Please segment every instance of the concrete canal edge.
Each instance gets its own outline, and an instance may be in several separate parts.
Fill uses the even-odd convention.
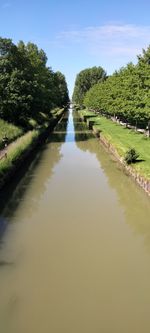
[[[87,123],[88,128],[92,130],[94,135],[98,138],[101,144],[105,147],[108,152],[112,154],[116,161],[119,162],[122,167],[122,170],[134,180],[150,197],[150,180],[148,179],[147,179],[135,171],[131,165],[130,166],[125,163],[123,159],[118,153],[114,146],[104,137],[104,135],[95,129],[94,130],[93,124],[94,126],[94,121],[90,120],[89,121],[87,117],[81,117],[80,115],[80,119],[85,122]]]
[[[23,164],[23,162],[29,158],[35,149],[37,149],[38,145],[44,141],[54,129],[58,122],[61,121],[62,118],[66,110],[64,108],[60,113],[51,119],[51,121],[46,129],[43,129],[39,134],[31,143],[22,153],[19,157],[16,157],[16,158],[11,165],[7,170],[3,176],[0,180],[0,190],[1,190],[8,184],[12,177],[15,177],[16,174],[19,169]]]

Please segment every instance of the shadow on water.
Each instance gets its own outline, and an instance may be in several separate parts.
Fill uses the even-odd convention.
[[[60,151],[62,144],[65,140],[68,121],[68,114],[67,112],[61,122],[59,122],[55,128],[54,133],[51,134],[41,146],[34,150],[18,171],[14,178],[10,182],[7,186],[0,190],[0,239],[1,239],[7,227],[7,226],[16,210],[21,203],[25,194],[28,189],[28,186],[35,177],[37,171],[43,160],[45,152],[49,149],[50,151],[48,164],[37,183],[36,197],[44,192],[46,184],[48,179],[52,176],[54,167],[60,160],[62,156]],[[55,150],[52,150],[50,143],[56,143]]]
[[[12,264],[14,263],[10,262],[4,260],[0,260],[0,267],[9,266],[14,265]]]
[[[78,133],[78,127],[83,131],[83,135],[79,134],[75,135],[76,144],[79,149],[83,151],[88,151],[95,155],[100,164],[101,168],[105,175],[108,183],[111,188],[116,192],[119,204],[121,205],[125,213],[126,218],[126,222],[132,229],[136,233],[141,234],[144,238],[145,245],[150,251],[150,203],[149,198],[145,192],[136,184],[134,182],[129,176],[125,174],[121,166],[100,143],[91,132],[90,137],[86,132],[86,124],[81,121],[79,127],[78,126],[78,122],[76,120],[76,112],[73,113],[74,119],[74,123],[75,129]],[[84,130],[85,132],[86,140],[89,140],[87,145],[83,140],[84,134]]]
[[[64,116],[61,120],[57,125],[52,134],[47,138],[46,143],[57,142],[55,143],[60,142],[64,142],[65,140],[65,138],[67,134],[67,130],[69,114],[69,111],[66,111]]]

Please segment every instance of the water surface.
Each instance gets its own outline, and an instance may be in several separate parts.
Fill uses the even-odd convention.
[[[12,183],[5,193],[1,193],[1,209],[0,228],[1,232],[0,251],[0,332],[7,333],[132,333],[150,333],[150,210],[149,199],[143,191],[128,177],[121,171],[119,167],[81,122],[77,116],[70,111],[58,125],[53,133],[21,172],[17,180]]]

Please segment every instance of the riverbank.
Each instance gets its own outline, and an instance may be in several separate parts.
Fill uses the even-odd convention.
[[[94,134],[99,138],[101,142],[115,157],[121,164],[123,168],[144,190],[144,191],[150,195],[150,153],[149,155],[150,147],[150,139],[141,134],[134,131],[121,126],[117,124],[106,118],[85,110],[79,111],[80,116],[87,124],[89,128],[93,130]],[[135,164],[128,165],[124,162],[125,152],[131,148],[135,148],[139,155],[139,159]]]
[[[52,117],[41,126],[29,131],[10,144],[8,146],[4,151],[4,155],[2,159],[0,161],[0,189],[9,181],[12,176],[14,176],[18,169],[22,164],[25,160],[37,146],[40,143],[46,138],[56,125],[63,115],[65,110],[63,109],[57,109],[52,112]]]

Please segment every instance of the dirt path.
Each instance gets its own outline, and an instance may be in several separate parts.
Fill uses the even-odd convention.
[[[0,151],[0,160],[2,160],[2,159],[7,157],[7,153],[9,148],[9,144],[8,146],[1,150]]]
[[[2,149],[0,149],[0,161],[4,158],[6,158],[8,154],[8,153],[10,150],[12,146],[17,145],[15,144],[19,142],[22,137],[23,136],[19,137],[15,140],[11,142],[11,143],[7,145]]]

